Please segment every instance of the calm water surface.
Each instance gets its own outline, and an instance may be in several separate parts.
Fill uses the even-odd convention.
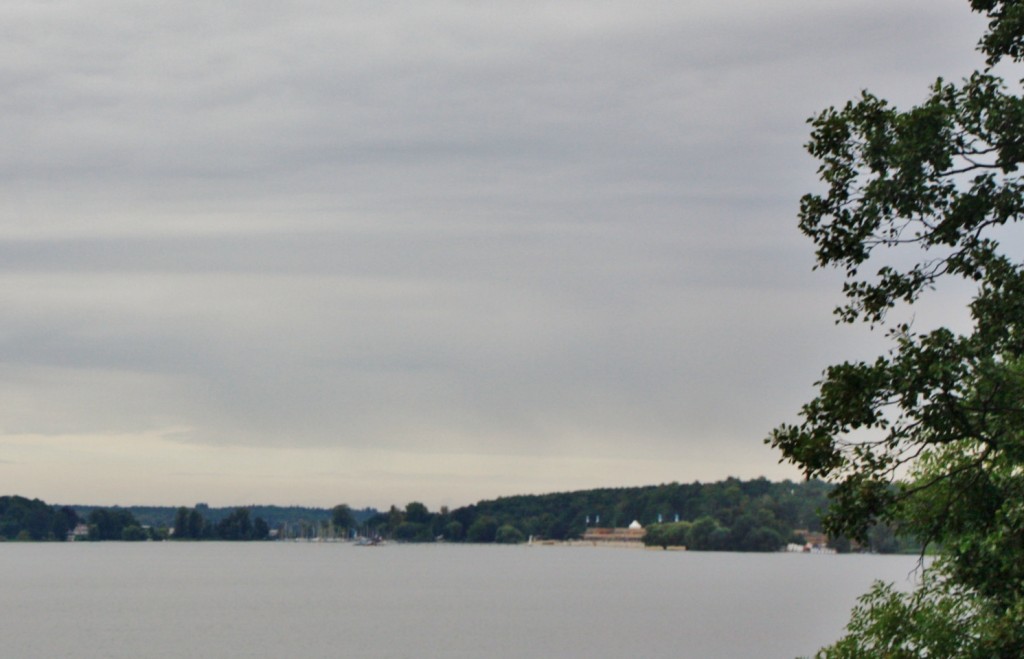
[[[407,545],[361,548],[343,544],[248,543],[162,543],[1,544],[0,549],[0,633],[5,657],[615,657],[789,657],[807,655],[840,634],[856,598],[877,578],[910,587],[917,558],[907,557],[670,552],[582,547],[421,546]]]

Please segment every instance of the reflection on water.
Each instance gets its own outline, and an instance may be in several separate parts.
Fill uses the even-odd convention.
[[[841,633],[856,598],[877,578],[909,587],[917,557],[843,556],[674,552],[576,547],[415,545],[362,548],[341,544],[247,543],[165,543],[0,544],[0,630],[5,656],[18,657],[538,657],[789,657],[809,654]]]

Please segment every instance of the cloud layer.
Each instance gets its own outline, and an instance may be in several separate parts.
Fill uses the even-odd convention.
[[[914,102],[936,76],[961,77],[979,63],[972,49],[982,25],[960,0],[600,3],[336,2],[144,5],[110,2],[11,2],[0,8],[2,109],[0,167],[0,394],[0,471],[9,488],[51,500],[179,503],[206,497],[222,504],[274,496],[278,502],[386,504],[406,496],[456,504],[503,493],[728,476],[791,475],[759,441],[771,427],[794,414],[827,361],[871,350],[877,339],[834,327],[828,312],[839,297],[835,277],[811,273],[811,250],[794,229],[797,199],[814,185],[814,164],[802,154],[807,115],[869,87],[900,102]],[[131,447],[133,477],[119,475],[114,454],[111,445]],[[186,453],[204,476],[172,477]],[[260,467],[239,468],[245,451]]]

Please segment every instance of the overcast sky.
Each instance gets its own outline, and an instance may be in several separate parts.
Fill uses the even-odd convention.
[[[863,328],[836,328],[830,311],[841,299],[836,274],[812,271],[813,247],[795,228],[799,196],[815,188],[815,164],[804,152],[808,115],[870,89],[903,105],[919,101],[937,75],[957,80],[980,64],[974,46],[984,25],[963,0],[654,0],[646,2],[165,2],[8,0],[0,10],[0,490],[57,503],[231,505],[246,503],[457,506],[498,495],[739,477],[798,478],[762,440],[779,422],[792,421],[828,362],[877,353],[879,342]]]

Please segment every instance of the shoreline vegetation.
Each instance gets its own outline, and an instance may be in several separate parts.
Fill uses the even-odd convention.
[[[537,495],[518,495],[482,501],[450,511],[446,506],[433,512],[419,501],[381,511],[371,508],[355,510],[344,504],[329,508],[256,505],[216,509],[200,503],[192,507],[55,505],[15,495],[0,496],[0,541],[159,541],[170,540],[269,541],[276,540],[343,541],[362,539],[412,543],[451,542],[585,546],[626,546],[721,551],[771,552],[799,546],[843,552],[912,553],[920,548],[885,525],[876,525],[866,543],[855,544],[843,537],[829,538],[822,533],[821,514],[827,508],[833,487],[820,481],[795,482],[729,479],[713,483],[666,484],[638,487],[606,488]],[[614,530],[623,531],[632,524],[635,530],[621,542],[602,541]]]
[[[837,324],[859,325],[885,337],[886,349],[877,355],[831,363],[815,385],[815,396],[801,407],[798,422],[778,425],[765,440],[808,477],[835,483],[824,525],[831,532],[864,541],[880,520],[896,525],[925,548],[937,547],[937,559],[922,571],[918,587],[909,593],[880,582],[858,600],[843,638],[817,653],[823,659],[857,659],[861,657],[1024,657],[1024,325],[1024,270],[1019,239],[1024,212],[1024,81],[1018,75],[1024,60],[1024,3],[1020,0],[969,0],[970,8],[988,23],[975,49],[985,63],[957,82],[937,77],[920,103],[902,108],[866,90],[809,118],[810,138],[805,147],[817,163],[818,186],[799,200],[799,229],[815,246],[815,268],[841,271],[843,300],[834,312]],[[943,313],[926,320],[918,314],[925,299],[943,301]],[[953,296],[931,299],[938,289]]]

